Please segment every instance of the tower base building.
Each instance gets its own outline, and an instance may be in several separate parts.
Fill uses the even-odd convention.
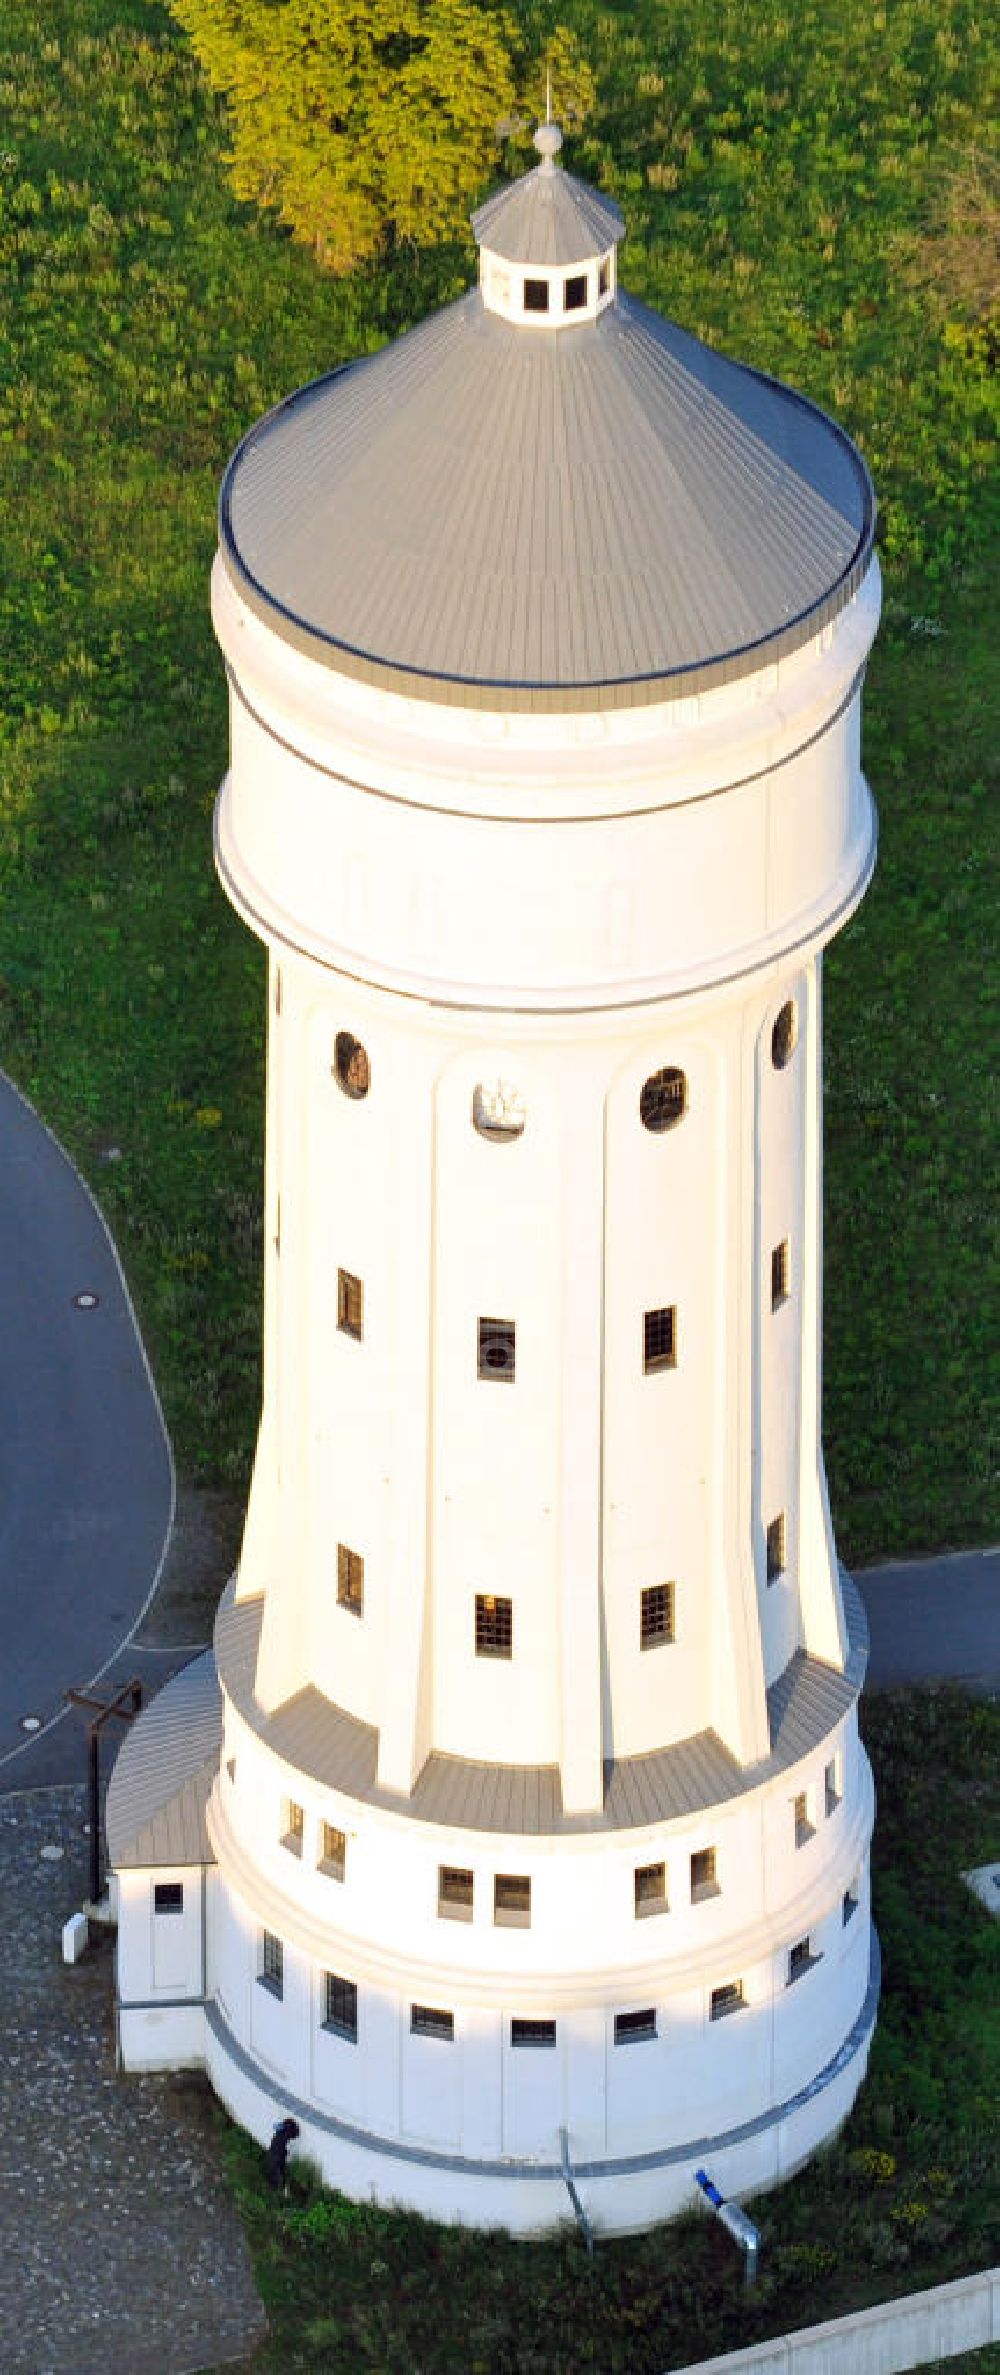
[[[568,2214],[567,2167],[598,2230],[631,2230],[689,2207],[698,2164],[736,2195],[784,2177],[845,2119],[865,2070],[879,1983],[867,1885],[873,1786],[856,1719],[867,1645],[860,1599],[836,1559],[820,1448],[822,950],[862,897],[875,857],[874,807],[860,767],[860,687],[879,607],[871,485],[851,441],[793,392],[715,354],[617,288],[618,209],[562,171],[548,126],[539,167],[479,210],[480,286],[386,349],[308,386],[249,433],[226,473],[212,603],[232,693],[232,758],[216,811],[220,878],[270,958],[263,1411],[241,1560],[220,1606],[214,1648],[162,1692],[121,1751],[106,1810],[119,1902],[119,2034],[126,2068],[203,2065],[236,2118],[262,2139],[290,2112],[309,2156],[346,2192],[529,2235]]]

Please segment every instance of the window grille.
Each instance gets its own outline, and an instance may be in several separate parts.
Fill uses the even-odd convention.
[[[343,1882],[346,1870],[346,1834],[340,1829],[324,1820],[321,1830],[321,1843],[320,1868],[325,1875]]]
[[[364,1610],[364,1581],[365,1565],[364,1556],[342,1544],[337,1544],[337,1604],[360,1618]]]
[[[716,1852],[714,1846],[690,1854],[690,1877],[691,1899],[694,1904],[720,1894],[717,1877]]]
[[[647,1650],[664,1643],[673,1643],[675,1636],[674,1617],[675,1613],[674,1584],[668,1583],[642,1589],[640,1595],[640,1649]]]
[[[640,1092],[639,1106],[640,1120],[647,1130],[659,1134],[674,1126],[682,1117],[687,1107],[687,1083],[685,1073],[678,1067],[670,1066],[662,1068],[647,1078]]]
[[[512,2048],[553,2048],[556,2044],[556,2023],[554,2019],[535,2019],[512,2017],[510,2027],[510,2040]]]
[[[183,1884],[175,1882],[154,1883],[154,1912],[158,1915],[177,1915],[183,1913]]]
[[[370,1086],[370,1064],[367,1052],[363,1045],[348,1032],[342,1031],[336,1035],[334,1055],[334,1070],[339,1086],[350,1099],[359,1100],[367,1096]]]
[[[805,1845],[814,1837],[814,1826],[810,1815],[809,1793],[804,1791],[795,1796],[793,1809],[795,1844],[797,1848]]]
[[[588,278],[585,273],[568,277],[564,284],[564,310],[568,312],[586,307],[588,299]]]
[[[829,1817],[835,1812],[841,1801],[841,1790],[839,1784],[837,1759],[835,1758],[826,1763],[824,1777],[824,1799],[826,1816]]]
[[[285,1802],[284,1817],[284,1828],[282,1844],[290,1852],[301,1856],[304,1836],[304,1810],[301,1804],[291,1800]]]
[[[471,1920],[473,1916],[474,1892],[474,1877],[472,1869],[440,1866],[438,1876],[438,1914],[455,1919]]]
[[[786,1527],[785,1516],[782,1512],[768,1524],[766,1535],[766,1581],[769,1586],[781,1577],[786,1568]]]
[[[283,1944],[277,1936],[265,1930],[262,1934],[259,1977],[260,1983],[279,1999],[283,1996]]]
[[[788,1954],[787,1984],[790,1985],[810,1969],[817,1958],[812,1955],[808,1936],[793,1944],[790,1948]]]
[[[490,1595],[475,1595],[475,1651],[478,1656],[491,1656],[508,1659],[512,1658],[512,1603],[511,1599]]]
[[[531,1913],[531,1883],[529,1875],[496,1874],[494,1881],[494,1925],[530,1927]]]
[[[328,1972],[324,1974],[324,2006],[323,2027],[352,2042],[356,2042],[358,2033],[358,1992],[356,1984],[336,1974]]]
[[[775,1069],[784,1069],[789,1062],[796,1046],[798,1033],[796,1006],[793,1001],[787,1001],[780,1009],[773,1024],[771,1044],[772,1062]]]
[[[472,1120],[476,1131],[485,1138],[501,1142],[517,1139],[524,1131],[526,1117],[525,1106],[515,1087],[508,1081],[499,1079],[491,1082],[481,1082],[473,1089]]]
[[[343,1269],[338,1268],[338,1330],[359,1341],[363,1339],[364,1327],[364,1283],[357,1277]]]
[[[643,1334],[643,1371],[647,1374],[676,1366],[676,1307],[662,1307],[645,1312]]]
[[[412,2034],[435,2038],[445,2041],[452,2041],[454,2037],[454,2014],[449,2011],[415,2003],[411,2004],[411,2018],[410,2025]]]
[[[657,2032],[655,2008],[650,2007],[639,2010],[617,2014],[614,2020],[614,2041],[616,2046],[656,2038]]]
[[[715,2020],[725,2017],[743,2007],[746,2001],[742,1979],[734,1982],[726,1983],[712,1990],[710,2000],[710,2020]]]
[[[549,311],[549,286],[547,280],[527,277],[524,282],[524,311],[542,313]]]
[[[665,1912],[667,1908],[666,1881],[666,1868],[664,1862],[634,1868],[634,1907],[636,1919]]]
[[[857,1912],[859,1907],[859,1893],[857,1883],[844,1892],[842,1903],[842,1926],[846,1927]]]
[[[771,1303],[773,1311],[779,1309],[788,1298],[790,1290],[790,1245],[787,1237],[773,1248],[771,1256]]]
[[[481,1316],[478,1322],[478,1376],[480,1380],[514,1382],[516,1326],[514,1322]]]

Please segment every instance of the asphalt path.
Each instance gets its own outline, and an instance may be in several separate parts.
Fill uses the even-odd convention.
[[[58,1777],[59,1769],[82,1775],[82,1725],[63,1713],[65,1688],[123,1674],[133,1633],[158,1579],[170,1532],[174,1502],[173,1464],[166,1430],[114,1245],[91,1194],[62,1149],[10,1082],[0,1076],[0,1275],[3,1287],[3,1329],[0,1341],[0,1788],[22,1788]],[[37,1719],[38,1732],[25,1731],[24,1718]],[[155,1681],[167,1679],[161,1658]]]
[[[964,1550],[915,1561],[896,1561],[857,1572],[855,1577],[867,1610],[871,1634],[868,1686],[878,1688],[931,1681],[951,1681],[988,1696],[1000,1691],[1000,1547]]]

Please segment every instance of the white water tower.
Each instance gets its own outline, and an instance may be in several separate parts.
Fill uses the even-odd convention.
[[[480,286],[394,343],[307,386],[250,431],[225,476],[213,611],[232,689],[232,760],[216,814],[219,874],[270,958],[263,1414],[242,1557],[219,1614],[215,1654],[165,1692],[122,1752],[108,1811],[120,1896],[120,2036],[130,2067],[203,2060],[221,2097],[259,2137],[291,2111],[308,2152],[346,2191],[528,2233],[568,2213],[560,2139],[596,2227],[630,2229],[689,2205],[699,2161],[732,2193],[781,2177],[844,2119],[864,2072],[878,1992],[867,1883],[873,1788],[855,1717],[865,1658],[863,1611],[834,1551],[821,1454],[821,952],[865,892],[876,825],[859,755],[861,681],[880,606],[871,484],[851,440],[801,396],[715,353],[617,288],[618,209],[557,165],[558,132],[542,128],[540,166],[479,210]]]

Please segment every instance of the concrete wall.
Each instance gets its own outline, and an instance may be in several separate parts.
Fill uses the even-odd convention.
[[[840,2319],[798,2331],[748,2349],[690,2364],[675,2375],[895,2375],[982,2348],[1000,2338],[1000,2268],[995,2268]]]

